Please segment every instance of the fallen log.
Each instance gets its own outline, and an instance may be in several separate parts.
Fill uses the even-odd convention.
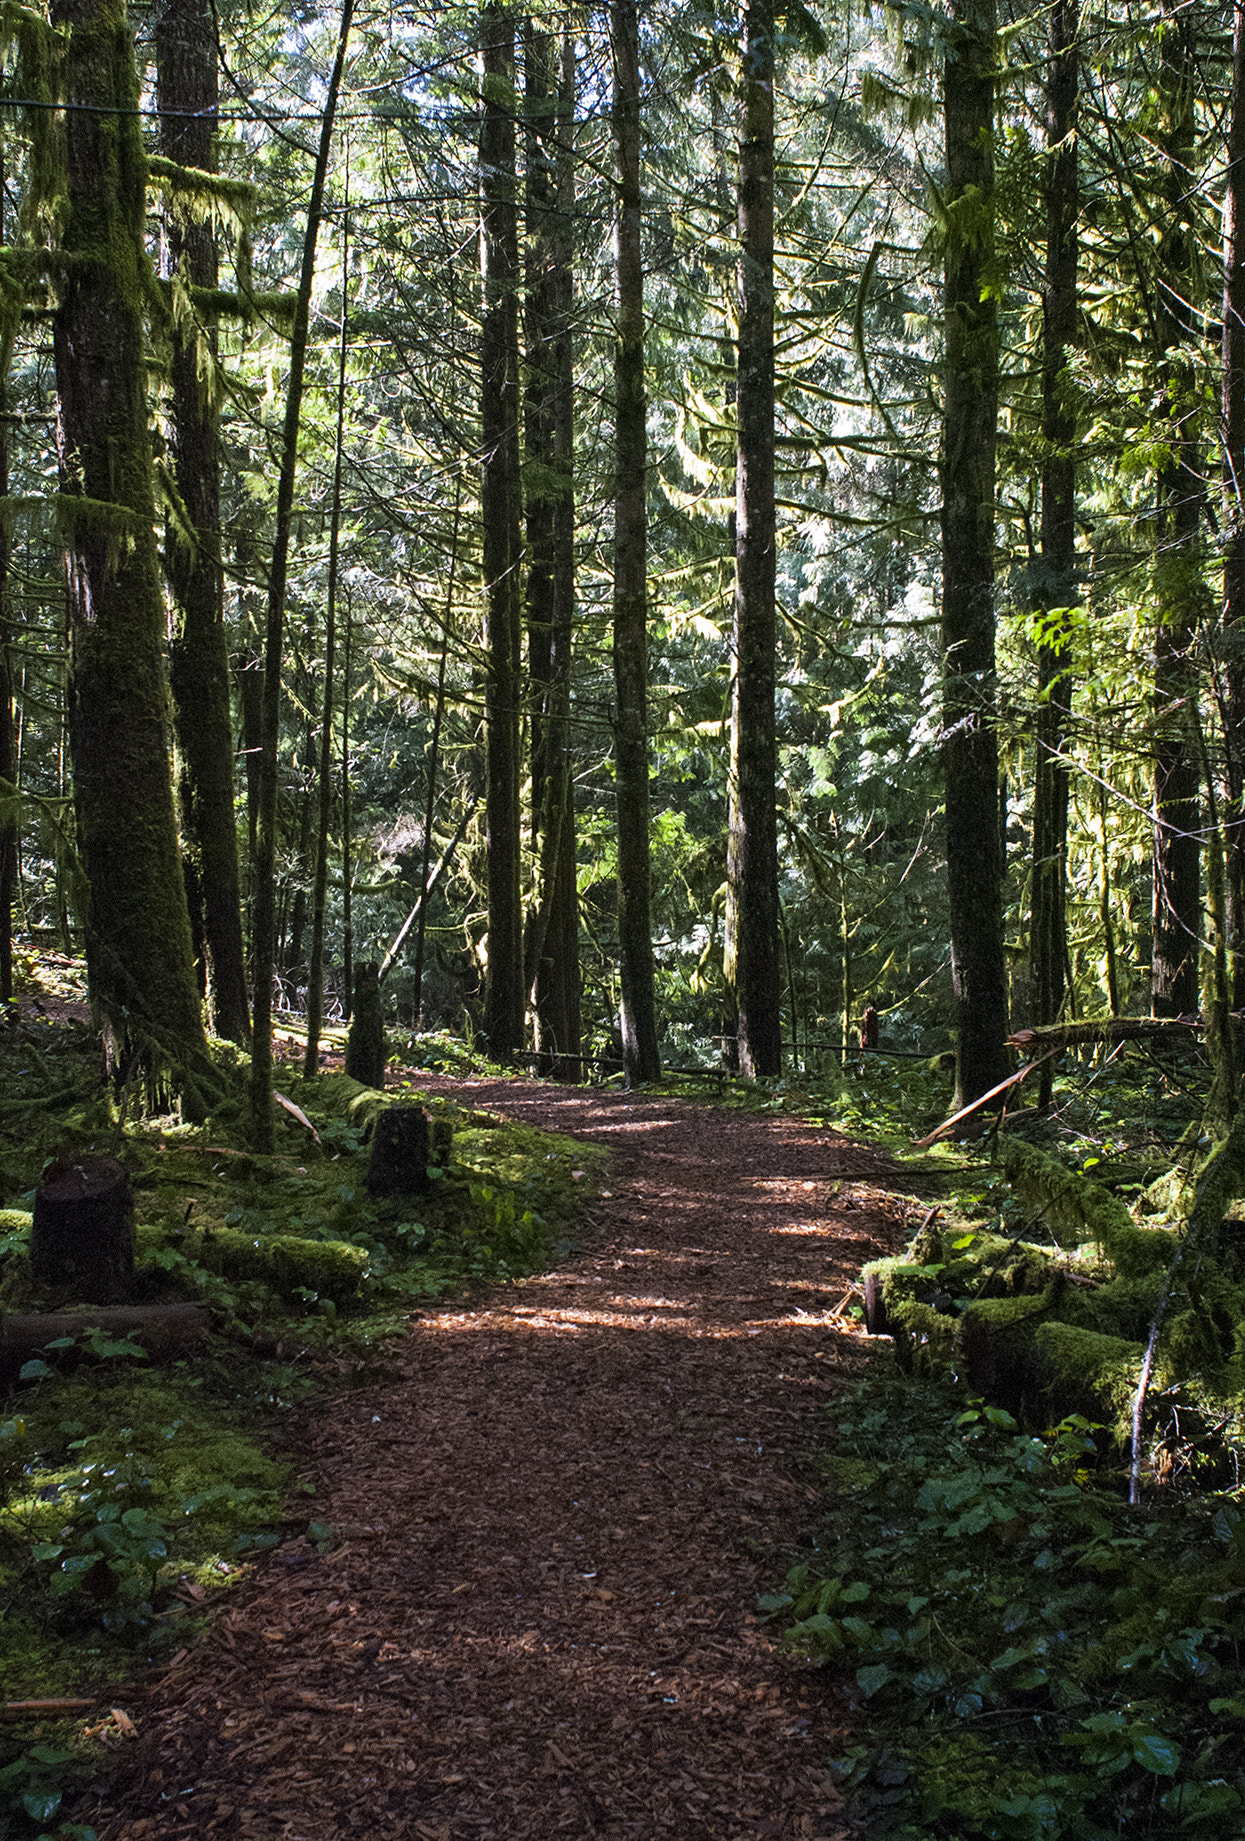
[[[1011,1034],[1006,1045],[1023,1049],[1048,1048],[1054,1051],[1070,1046],[1100,1045],[1133,1040],[1164,1040],[1187,1042],[1191,1036],[1203,1032],[1206,1026],[1202,1018],[1186,1017],[1175,1019],[1138,1017],[1092,1019],[1023,1029]],[[1238,1027],[1242,1019],[1235,1017]]]
[[[135,1339],[155,1359],[179,1356],[207,1339],[210,1329],[210,1314],[207,1307],[187,1302],[166,1305],[96,1306],[53,1312],[7,1314],[0,1321],[0,1376],[11,1377],[25,1362],[39,1355],[49,1344],[67,1338],[77,1339],[95,1328],[120,1339]]]

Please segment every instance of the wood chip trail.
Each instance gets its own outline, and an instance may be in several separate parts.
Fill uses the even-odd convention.
[[[273,1553],[217,1620],[205,1642],[127,1704],[140,1728],[117,1773],[73,1813],[109,1841],[217,1835],[272,1841],[391,1835],[431,1841],[523,1841],[552,1836],[620,1838],[842,1837],[848,1833],[825,1763],[842,1737],[843,1702],[781,1658],[753,1611],[755,1592],[775,1586],[817,1496],[807,1461],[826,1399],[860,1372],[860,1334],[831,1313],[865,1261],[900,1244],[908,1201],[880,1156],[802,1121],[724,1113],[690,1103],[521,1082],[425,1080],[426,1089],[610,1146],[615,1159],[580,1252],[550,1273],[475,1299],[447,1300],[420,1316],[383,1379],[315,1406],[300,1423],[297,1447],[320,1487],[307,1512],[338,1529],[339,1544],[323,1555],[300,1539]]]

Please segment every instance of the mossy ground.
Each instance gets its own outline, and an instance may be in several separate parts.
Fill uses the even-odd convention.
[[[131,1174],[137,1213],[137,1290],[145,1303],[190,1299],[208,1304],[214,1329],[209,1344],[155,1367],[131,1340],[96,1336],[71,1349],[47,1349],[0,1402],[0,1683],[8,1701],[93,1691],[186,1644],[209,1605],[245,1574],[257,1555],[292,1531],[332,1540],[282,1451],[281,1412],[311,1400],[319,1387],[374,1373],[387,1338],[406,1327],[412,1305],[478,1284],[503,1282],[541,1268],[570,1238],[600,1157],[579,1143],[430,1100],[434,1118],[454,1125],[452,1154],[427,1195],[376,1201],[365,1190],[367,1121],[341,1117],[332,1080],[304,1082],[293,1064],[279,1069],[277,1085],[310,1119],[314,1132],[279,1108],[275,1155],[254,1156],[241,1135],[242,1108],[226,1107],[204,1126],[184,1126],[174,1115],[145,1115],[131,1094],[122,1125],[117,1092],[103,1080],[97,1040],[83,1023],[34,1016],[0,1033],[0,1238],[0,1309],[34,1310],[71,1301],[36,1292],[24,1258],[34,1186],[47,1157],[64,1149],[121,1156]],[[0,1834],[32,1835],[49,1821],[56,1784],[75,1768],[72,1756],[55,1765],[34,1755],[41,1747],[82,1753],[82,1722],[43,1722],[40,1733],[8,1721],[0,1734]],[[394,1099],[419,1101],[411,1079],[398,1079]]]

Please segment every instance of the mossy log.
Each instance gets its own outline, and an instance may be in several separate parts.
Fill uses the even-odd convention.
[[[1116,1043],[1129,1040],[1165,1040],[1179,1044],[1190,1044],[1205,1025],[1198,1019],[1167,1019],[1142,1017],[1088,1019],[1023,1029],[1012,1034],[1007,1045],[1027,1050]]]
[[[207,1340],[212,1325],[207,1307],[190,1302],[164,1305],[105,1307],[48,1313],[13,1313],[0,1319],[0,1377],[11,1378],[25,1362],[41,1354],[51,1342],[80,1337],[95,1328],[117,1338],[132,1339],[141,1344],[153,1359],[178,1359]]]
[[[248,1235],[235,1229],[220,1228],[187,1237],[182,1246],[188,1257],[216,1275],[241,1282],[260,1281],[287,1298],[307,1290],[342,1307],[355,1300],[367,1265],[367,1251],[341,1241],[318,1241],[287,1234]]]
[[[1013,1414],[1022,1423],[1046,1428],[1075,1413],[1108,1428],[1121,1448],[1130,1441],[1133,1402],[1144,1355],[1143,1344],[1059,1320],[1064,1287],[1059,1283],[1037,1297],[985,1301],[966,1310],[956,1329],[954,1362],[963,1385]]]
[[[378,1090],[384,1087],[386,1052],[379,980],[379,968],[377,962],[369,961],[358,966],[355,971],[354,1010],[346,1047],[345,1070],[350,1077]]]
[[[1005,1155],[1005,1172],[1013,1189],[1029,1211],[1066,1245],[1092,1241],[1122,1276],[1136,1276],[1167,1268],[1175,1246],[1171,1235],[1167,1231],[1137,1227],[1126,1205],[1101,1185],[1081,1175],[1022,1140],[1009,1142]]]
[[[64,1158],[53,1164],[43,1175],[36,1190],[30,1240],[31,1271],[36,1285],[70,1292],[87,1303],[110,1304],[124,1302],[132,1293],[134,1266],[134,1201],[127,1171],[116,1159],[101,1157]]]

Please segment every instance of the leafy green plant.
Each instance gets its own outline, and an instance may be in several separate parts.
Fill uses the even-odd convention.
[[[788,1653],[847,1678],[877,1737],[834,1766],[874,1833],[995,1841],[1106,1841],[1107,1835],[1228,1837],[1242,1833],[1245,1785],[1238,1738],[1243,1706],[1229,1695],[1245,1633],[1245,1565],[1239,1512],[1231,1501],[1177,1499],[1162,1517],[1129,1511],[1121,1480],[1100,1466],[1092,1423],[1074,1416],[1040,1436],[1020,1432],[1008,1414],[927,1383],[880,1375],[867,1381],[840,1423],[830,1472],[852,1480],[835,1498],[815,1552],[759,1605],[781,1628]]]

